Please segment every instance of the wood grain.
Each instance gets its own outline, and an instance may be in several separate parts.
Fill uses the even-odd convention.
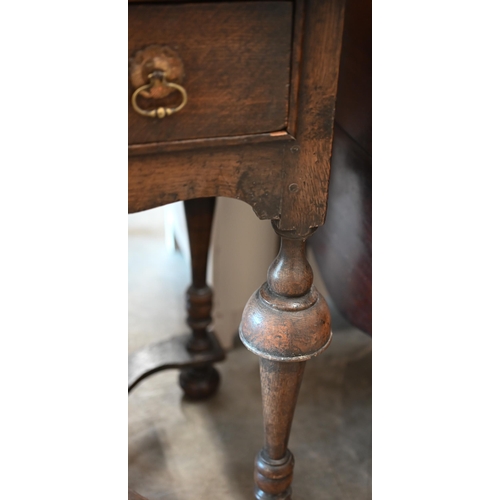
[[[251,205],[260,219],[277,219],[280,215],[281,193],[281,180],[283,167],[284,150],[289,143],[283,142],[240,146],[207,148],[194,151],[174,152],[165,155],[161,154],[129,157],[129,213],[140,211],[182,200],[201,197],[222,196],[240,199]]]
[[[311,228],[322,226],[326,213],[335,105],[343,28],[344,0],[323,1],[319,0],[311,0],[305,2],[298,107],[296,139],[297,143],[287,151],[285,172],[282,187],[282,203],[279,229],[301,235],[309,234]]]
[[[169,5],[129,5],[129,58],[142,49],[153,44],[167,45],[177,52],[184,64],[185,76],[183,84],[188,94],[188,103],[181,112],[163,119],[152,119],[138,115],[129,104],[129,144],[140,144],[154,142],[263,133],[284,130],[287,122],[290,76],[290,64],[292,37],[292,2],[239,2],[230,3],[173,4]],[[172,95],[164,99],[155,100],[138,98],[142,108],[155,108],[161,105],[175,106],[180,95]],[[129,84],[129,103],[134,88]]]
[[[275,142],[285,140],[294,140],[296,139],[285,131],[237,136],[223,137],[204,139],[193,139],[134,145],[129,145],[129,156],[145,155],[159,153],[168,153],[176,151],[190,151],[215,147],[227,147],[248,144],[258,144],[264,142]]]
[[[291,71],[290,98],[289,114],[287,126],[287,130],[290,135],[295,136],[297,128],[298,110],[299,86],[301,74],[302,45],[303,43],[303,29],[305,8],[304,4],[306,0],[296,0],[294,3],[294,15],[293,38],[292,52]]]
[[[265,426],[265,445],[257,457],[255,465],[256,498],[260,500],[290,500],[294,457],[286,447],[305,361],[321,353],[331,341],[330,317],[327,304],[312,284],[312,272],[305,256],[305,240],[324,222],[326,214],[345,0],[297,0],[292,6],[291,2],[245,2],[145,5],[134,4],[130,7],[132,52],[143,45],[173,43],[164,38],[175,32],[176,45],[171,46],[184,60],[188,93],[197,86],[204,99],[190,108],[198,119],[193,121],[187,107],[174,117],[176,126],[166,132],[151,120],[143,124],[131,121],[132,134],[129,161],[129,212],[140,211],[181,200],[222,196],[239,199],[251,205],[259,219],[273,219],[273,227],[283,240],[280,253],[269,269],[267,282],[251,297],[245,309],[240,329],[241,339],[250,350],[260,356]],[[210,114],[205,111],[214,101],[209,93],[215,87],[226,91]],[[176,12],[185,16],[171,30],[166,28]],[[219,72],[207,89],[205,77],[192,77],[198,70],[208,77]],[[190,52],[193,40],[199,41],[200,50]],[[258,137],[260,142],[250,143],[250,136]],[[278,137],[269,132],[282,132]],[[224,99],[233,105],[227,108]]]
[[[295,32],[293,63],[300,73],[296,103],[296,136],[274,137],[275,141],[249,146],[247,138],[222,146],[200,139],[196,149],[129,158],[129,211],[134,212],[193,197],[224,196],[240,199],[250,204],[260,219],[280,219],[279,228],[299,236],[309,234],[310,229],[322,225],[326,214],[334,115],[343,24],[344,0],[309,0],[303,4],[299,2],[294,12],[295,29],[304,30],[301,35]],[[270,2],[276,9],[286,6],[286,2]],[[218,119],[222,124],[228,117],[219,113]],[[264,12],[268,1],[259,5],[259,11]],[[274,41],[263,40],[261,44],[274,45]],[[217,4],[202,4],[202,7],[213,7]],[[133,6],[144,9],[157,6]],[[278,9],[272,15],[279,15]],[[161,149],[161,143],[154,146]],[[139,149],[132,154],[139,154]]]
[[[319,354],[329,345],[331,339],[330,316],[326,302],[313,285],[313,272],[306,258],[305,238],[288,238],[286,234],[278,229],[276,220],[272,225],[281,237],[280,252],[268,270],[267,281],[250,299],[245,308],[240,328],[240,337],[245,346],[260,357],[262,394],[264,410],[265,445],[255,459],[255,497],[260,500],[291,500],[291,486],[294,462],[293,455],[287,447],[295,408],[306,361]]]

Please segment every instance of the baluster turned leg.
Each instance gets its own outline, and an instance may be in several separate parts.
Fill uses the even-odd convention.
[[[207,334],[207,329],[211,322],[212,296],[212,291],[206,282],[208,251],[216,197],[189,200],[184,202],[190,244],[191,256],[192,283],[186,293],[188,317],[187,322],[193,332],[187,348],[191,353],[198,353],[210,350],[212,347],[210,339]],[[194,399],[201,399],[213,395],[217,390],[220,378],[218,372],[210,363],[200,367],[184,369],[180,374],[179,382],[187,397]]]
[[[289,234],[282,232],[273,224],[276,232],[281,236],[281,246],[279,254],[269,268],[267,282],[250,298],[244,311],[240,331],[242,340],[249,350],[260,356],[260,367],[263,403],[265,443],[255,460],[255,497],[259,500],[290,500],[294,461],[293,456],[287,447],[296,403],[306,361],[323,351],[331,341],[330,316],[327,304],[312,284],[313,275],[305,254],[305,237],[292,238]]]

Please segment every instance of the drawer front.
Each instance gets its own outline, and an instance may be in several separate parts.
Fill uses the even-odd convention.
[[[131,62],[136,53],[151,45],[167,46],[177,53],[183,63],[185,76],[182,82],[188,97],[187,105],[175,114],[161,119],[141,116],[132,107],[131,98],[135,89],[129,77],[129,145],[254,134],[283,130],[287,125],[292,37],[292,2],[259,2],[129,5],[129,58]],[[174,107],[180,100],[179,92],[175,92],[162,99],[148,99],[139,97],[140,108],[156,109],[159,105]]]

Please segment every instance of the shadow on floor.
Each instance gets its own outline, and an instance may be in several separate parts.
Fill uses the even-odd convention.
[[[249,500],[253,498],[253,459],[263,440],[258,359],[241,346],[230,353],[226,361],[219,366],[222,382],[219,393],[209,401],[194,403],[183,400],[175,372],[160,373],[143,382],[130,397],[129,474],[130,486],[151,500],[197,500],[201,498],[219,500]],[[308,362],[299,398],[289,447],[295,455],[294,500],[367,500],[371,498],[371,339],[357,330],[349,329],[336,334],[329,349],[319,357]]]

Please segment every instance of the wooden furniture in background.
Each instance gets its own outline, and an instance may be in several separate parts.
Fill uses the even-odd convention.
[[[190,243],[192,275],[192,283],[187,292],[187,305],[188,317],[187,322],[192,330],[192,336],[187,345],[187,350],[193,353],[201,353],[210,352],[213,348],[213,341],[208,332],[208,328],[212,321],[211,315],[213,294],[206,282],[208,251],[216,198],[212,197],[190,200],[186,200],[184,204]],[[217,389],[219,382],[219,375],[216,369],[210,364],[185,368],[180,372],[180,384],[186,395],[192,399],[201,399],[212,395]]]
[[[129,56],[132,64],[143,65],[143,77],[151,79],[151,90],[161,94],[168,72],[162,54],[145,61],[138,53],[154,46],[164,54],[167,46],[182,60],[183,74],[180,84],[187,93],[187,103],[179,112],[168,116],[179,104],[180,93],[174,92],[156,99],[139,96],[137,102],[141,109],[151,110],[157,118],[142,117],[131,106],[129,117],[129,213],[136,212],[182,200],[206,199],[186,205],[188,214],[192,211],[192,227],[205,225],[202,219],[207,214],[197,205],[217,196],[236,198],[250,204],[259,218],[272,220],[273,228],[281,239],[281,250],[269,269],[267,282],[250,298],[243,314],[239,335],[246,347],[261,358],[261,376],[264,412],[265,444],[255,461],[255,498],[263,500],[290,500],[294,460],[287,446],[296,402],[306,361],[319,354],[329,345],[331,338],[329,311],[325,301],[312,284],[312,272],[305,255],[306,241],[325,220],[328,192],[335,106],[344,14],[344,0],[297,0],[293,1],[210,2],[197,3],[133,1],[129,6]],[[195,335],[180,355],[185,361],[199,355],[197,362],[205,368],[184,372],[181,381],[185,389],[206,379],[207,394],[217,386],[216,377],[207,356],[211,351],[191,352],[194,345],[208,346],[216,351],[216,338],[205,330],[209,320],[210,298],[204,279],[203,264],[195,265],[190,296],[190,323]],[[173,366],[172,354],[161,348],[148,358],[147,348],[144,356],[135,356],[136,378],[141,372],[141,360],[149,361],[148,372]],[[130,83],[129,98],[138,90]],[[208,229],[202,238],[206,243]]]
[[[188,318],[187,323],[192,332],[149,345],[129,355],[129,375],[128,388],[129,392],[141,381],[153,374],[166,369],[177,368],[181,369],[179,381],[186,396],[191,399],[201,399],[214,395],[219,383],[219,374],[211,364],[224,359],[225,355],[214,332],[207,330],[211,323],[212,291],[206,282],[208,252],[215,202],[215,197],[189,200],[184,202],[190,244],[192,285],[188,289],[186,293]]]
[[[371,335],[372,328],[372,132],[371,95],[372,65],[371,0],[348,0],[346,8],[335,123],[335,138],[333,146],[332,165],[329,193],[329,208],[324,226],[309,241],[322,276],[329,293],[342,315],[353,325]]]

